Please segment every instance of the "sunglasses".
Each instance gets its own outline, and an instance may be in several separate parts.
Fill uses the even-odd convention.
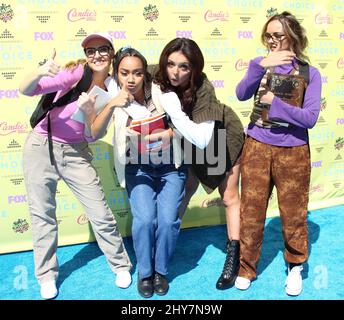
[[[276,32],[271,34],[269,33],[265,33],[264,36],[265,40],[268,41],[271,39],[276,42],[279,42],[284,40],[285,34],[281,33],[278,33]]]
[[[85,55],[89,58],[91,58],[95,56],[97,51],[101,56],[106,56],[110,54],[110,51],[113,49],[109,46],[101,46],[96,48],[92,47],[84,48]]]

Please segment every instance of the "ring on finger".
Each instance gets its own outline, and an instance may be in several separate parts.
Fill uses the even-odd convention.
[[[37,64],[40,66],[44,65],[44,64],[49,60],[45,59],[41,61]]]

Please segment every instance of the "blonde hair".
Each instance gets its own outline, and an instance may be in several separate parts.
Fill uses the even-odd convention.
[[[80,64],[84,66],[87,62],[86,59],[79,59],[75,61],[69,61],[69,62],[65,64],[64,69],[72,69],[76,68]]]
[[[269,18],[267,22],[264,24],[261,36],[261,40],[264,46],[268,47],[268,44],[264,36],[266,32],[268,24],[274,20],[278,20],[282,24],[286,37],[288,40],[294,53],[295,53],[298,58],[305,60],[310,61],[308,57],[304,52],[308,45],[308,40],[306,34],[306,30],[301,25],[294,15],[289,12],[285,11],[280,14],[276,14]]]

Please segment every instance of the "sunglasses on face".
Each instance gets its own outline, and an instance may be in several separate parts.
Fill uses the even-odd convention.
[[[84,48],[85,55],[89,58],[91,58],[95,56],[97,51],[98,51],[99,55],[104,56],[106,56],[110,54],[110,51],[113,49],[109,46],[101,46],[96,48],[92,47]]]
[[[268,41],[271,39],[276,42],[279,42],[284,40],[285,34],[281,33],[278,33],[276,32],[271,34],[269,33],[265,33],[264,36],[265,40]]]

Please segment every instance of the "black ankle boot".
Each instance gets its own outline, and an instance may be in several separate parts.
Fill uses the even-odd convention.
[[[226,258],[221,276],[219,278],[216,284],[216,288],[222,290],[227,289],[233,286],[235,280],[238,273],[239,268],[240,248],[240,244],[239,240],[229,240],[227,243],[227,253]]]

